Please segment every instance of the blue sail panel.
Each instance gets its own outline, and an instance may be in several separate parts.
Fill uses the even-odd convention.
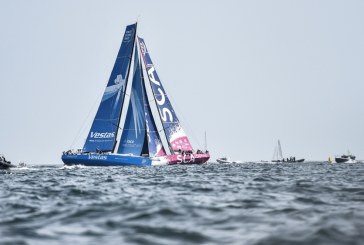
[[[174,152],[181,150],[184,151],[193,151],[192,146],[180,123],[174,110],[169,99],[161,82],[159,78],[143,39],[138,37],[138,41],[140,49],[147,72],[148,76],[151,86],[157,105],[159,113],[166,136],[170,146]]]
[[[136,24],[134,24],[126,27],[125,33],[112,71],[105,90],[100,104],[87,138],[83,148],[83,152],[108,151],[113,151],[116,139],[122,106],[124,100],[125,92],[129,70],[134,44],[136,32]]]
[[[143,84],[142,82],[144,94],[144,104],[145,116],[147,133],[149,150],[149,155],[152,156],[162,156],[166,155],[166,153],[160,138],[151,110],[146,91],[144,77],[143,80]]]
[[[142,153],[146,135],[146,125],[144,111],[143,86],[142,88],[142,72],[139,60],[139,56],[136,48],[135,53],[134,68],[130,100],[124,127],[122,133],[118,150],[118,153],[123,154],[141,155]]]

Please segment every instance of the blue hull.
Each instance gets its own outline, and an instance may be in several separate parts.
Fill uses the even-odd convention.
[[[65,165],[75,165],[96,166],[151,166],[152,161],[148,158],[139,156],[131,156],[108,154],[80,154],[76,155],[63,155],[62,160]]]

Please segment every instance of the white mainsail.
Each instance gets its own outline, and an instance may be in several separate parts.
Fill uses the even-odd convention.
[[[283,156],[281,147],[280,140],[278,140],[277,144],[274,150],[274,154],[273,155],[272,160],[276,161],[284,159],[283,158]]]

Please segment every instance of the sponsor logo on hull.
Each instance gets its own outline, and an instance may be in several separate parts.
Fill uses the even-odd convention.
[[[170,155],[166,158],[168,158],[168,164],[172,164],[170,165],[177,164],[201,164],[207,162],[210,157],[210,155],[208,154],[190,154],[182,155],[184,154],[180,154],[176,155]]]
[[[177,155],[177,158],[178,162],[176,163],[194,163],[195,161],[195,157],[192,155]]]
[[[105,155],[88,155],[88,159],[93,160],[107,160],[107,156]]]

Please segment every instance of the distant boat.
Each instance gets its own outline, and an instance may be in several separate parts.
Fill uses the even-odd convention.
[[[352,155],[348,150],[348,154],[345,155],[345,154],[339,157],[335,157],[335,162],[338,163],[355,163],[356,161],[356,156]]]
[[[5,156],[1,154],[0,157],[0,169],[7,169],[15,167],[15,165],[12,165],[10,161],[7,161],[5,157],[3,157]]]
[[[299,163],[304,162],[305,159],[297,159],[294,157],[286,158],[286,159],[283,157],[281,145],[280,140],[278,140],[277,145],[275,147],[272,159],[273,159],[272,162],[278,163],[282,162],[293,163]]]
[[[227,159],[229,158],[225,157],[221,157],[223,158],[219,158],[215,160],[219,163],[231,163],[233,162]]]
[[[118,166],[129,165],[140,166],[182,164],[203,164],[210,158],[208,151],[194,150],[187,136],[182,127],[159,78],[143,39],[136,35],[137,27],[136,23],[126,27],[125,33],[115,63],[95,117],[83,148],[76,151],[65,151],[62,156],[62,161],[67,165],[79,164],[89,166]],[[154,102],[155,115],[153,115],[150,101]],[[146,88],[148,83],[151,88],[149,94]],[[158,131],[156,122],[158,122],[162,129]],[[164,138],[165,146],[161,143]],[[127,95],[127,90],[132,92]]]

